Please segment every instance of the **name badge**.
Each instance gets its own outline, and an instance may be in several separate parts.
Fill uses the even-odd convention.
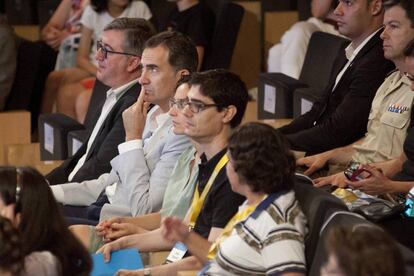
[[[179,242],[177,242],[174,246],[174,247],[171,251],[166,260],[166,263],[172,263],[182,259],[186,253],[188,249],[187,248],[183,243]]]

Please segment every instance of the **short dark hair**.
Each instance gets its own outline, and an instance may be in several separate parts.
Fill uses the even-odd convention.
[[[105,11],[108,9],[108,4],[109,0],[91,0],[90,2],[93,9],[98,13]],[[130,4],[132,0],[129,0],[129,4]]]
[[[150,38],[146,43],[145,48],[155,48],[159,46],[163,46],[167,49],[169,54],[168,61],[171,66],[177,71],[185,69],[191,73],[197,71],[198,61],[198,54],[195,45],[190,38],[178,32],[172,31],[166,31],[158,34]]]
[[[403,9],[405,10],[407,18],[410,20],[412,28],[414,28],[414,1],[412,0],[385,0],[383,4],[384,9],[386,10],[390,8],[398,5],[399,6]]]
[[[412,40],[407,46],[404,51],[404,55],[408,57],[414,57],[414,40]]]
[[[382,276],[395,275],[405,276],[405,271],[403,257],[394,239],[382,229],[375,226],[362,225],[360,226],[337,226],[331,229],[326,238],[326,245],[328,253],[332,254],[336,257],[339,267],[345,275],[359,276],[372,275]]]
[[[234,131],[229,139],[228,150],[233,161],[235,170],[238,175],[250,188],[254,192],[260,192],[268,194],[283,191],[289,191],[293,189],[294,183],[295,160],[284,137],[281,132],[268,125],[261,123],[248,123],[241,126]]]
[[[202,72],[194,73],[189,83],[192,86],[199,86],[201,94],[210,98],[218,105],[217,109],[220,111],[224,108],[231,105],[235,106],[237,110],[236,114],[230,122],[231,127],[234,128],[240,124],[244,115],[249,98],[246,86],[239,76],[225,69],[215,69]]]
[[[155,30],[151,23],[144,19],[140,18],[115,18],[112,22],[105,26],[104,31],[115,30],[121,31],[124,33],[123,50],[129,53],[141,56],[146,42],[149,38],[155,34]]]

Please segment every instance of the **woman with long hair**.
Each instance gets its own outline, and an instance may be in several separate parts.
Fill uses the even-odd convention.
[[[67,228],[63,217],[48,184],[43,176],[35,170],[30,168],[10,167],[0,167],[0,214],[4,217],[9,218],[20,233],[20,241],[21,251],[25,257],[33,253],[47,251],[56,258],[58,266],[58,275],[68,276],[75,275],[89,275],[92,266],[90,256],[86,250]]]

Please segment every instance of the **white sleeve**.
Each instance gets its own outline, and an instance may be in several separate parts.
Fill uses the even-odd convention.
[[[92,30],[95,29],[97,13],[93,10],[92,6],[90,4],[86,6],[81,17],[80,22],[82,25],[83,26],[88,28]]]
[[[143,148],[142,141],[141,139],[135,139],[137,140],[133,140],[122,143],[118,145],[118,148],[119,154],[122,154],[128,151],[137,149],[141,149]]]

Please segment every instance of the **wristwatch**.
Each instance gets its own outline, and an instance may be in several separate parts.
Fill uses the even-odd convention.
[[[144,276],[151,276],[151,272],[150,268],[146,268],[142,271],[144,272]]]

